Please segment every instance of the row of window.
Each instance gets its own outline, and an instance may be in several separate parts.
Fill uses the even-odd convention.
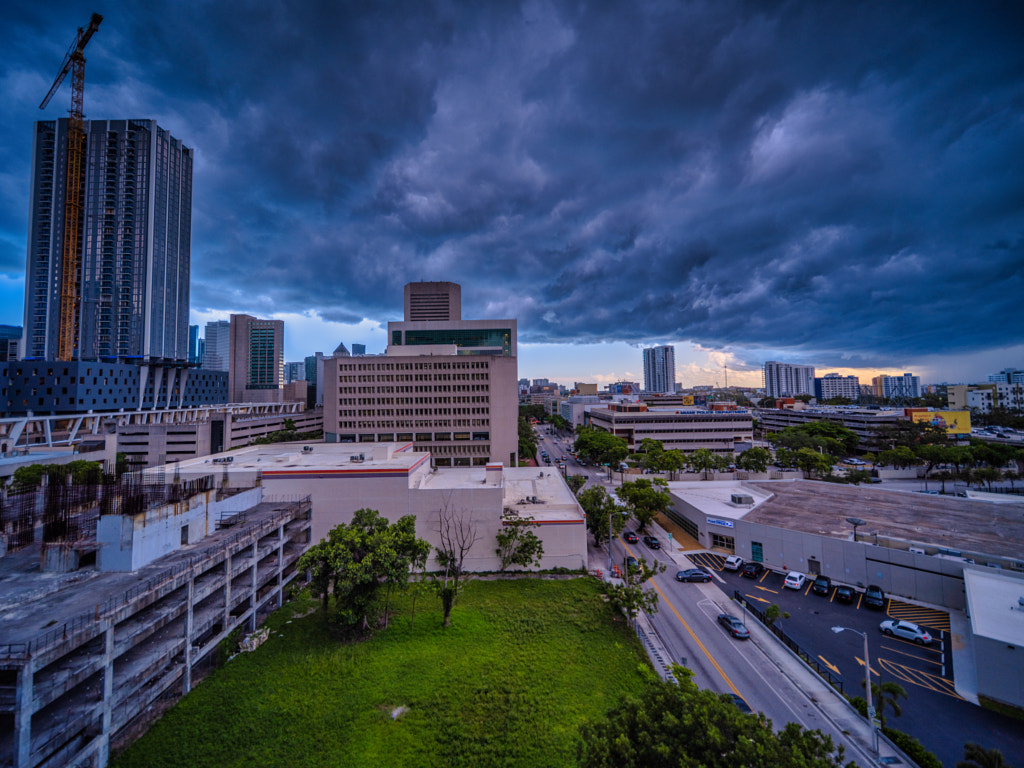
[[[338,367],[339,371],[376,371],[409,370],[454,370],[487,369],[490,364],[486,361],[466,361],[442,362],[438,361],[418,362],[385,362],[377,360],[354,363],[340,363]]]

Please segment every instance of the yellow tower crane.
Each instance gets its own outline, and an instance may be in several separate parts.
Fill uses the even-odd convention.
[[[103,18],[100,14],[93,13],[87,28],[80,28],[65,57],[60,70],[39,108],[44,110],[70,70],[72,74],[72,103],[69,115],[66,184],[61,272],[60,323],[57,360],[72,360],[74,352],[78,295],[78,262],[82,159],[85,140],[83,108],[85,59],[83,53],[85,47],[98,28]]]

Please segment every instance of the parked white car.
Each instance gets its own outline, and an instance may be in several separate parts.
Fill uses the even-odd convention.
[[[923,628],[918,625],[911,622],[899,620],[887,620],[880,623],[880,630],[886,635],[895,636],[912,641],[921,645],[930,645],[932,641],[931,635]]]
[[[735,555],[726,558],[724,565],[724,569],[732,571],[738,571],[743,566],[744,562],[743,558]]]
[[[784,583],[784,587],[799,590],[804,586],[807,577],[802,573],[794,571],[787,574]]]

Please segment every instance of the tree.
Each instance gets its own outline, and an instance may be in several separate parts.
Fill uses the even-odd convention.
[[[640,558],[636,566],[628,564],[624,572],[622,584],[604,582],[604,592],[613,606],[626,614],[628,623],[631,627],[635,626],[636,616],[641,612],[652,614],[658,612],[659,600],[656,590],[642,588],[643,584],[651,578],[666,570],[666,565],[655,560],[649,564],[645,558]]]
[[[838,459],[853,452],[859,443],[859,438],[856,433],[837,422],[823,420],[789,427],[769,435],[769,440],[777,449],[781,447],[794,451],[804,448],[820,451]]]
[[[923,459],[918,456],[915,451],[906,446],[899,446],[893,449],[881,451],[878,456],[878,462],[884,466],[892,466],[898,469],[908,467],[915,466],[923,463]]]
[[[718,459],[713,452],[706,448],[700,448],[689,455],[688,462],[693,469],[704,473],[704,479],[708,480],[708,472],[716,470],[719,465]]]
[[[737,455],[736,465],[743,470],[758,473],[764,473],[771,462],[771,454],[768,449],[759,447],[753,447]]]
[[[566,478],[566,482],[573,494],[577,495],[586,482],[586,478],[581,475],[573,475]]]
[[[660,469],[669,472],[672,479],[675,479],[676,475],[686,464],[686,458],[682,451],[675,449],[661,453],[660,462]]]
[[[600,486],[594,486],[585,489],[579,493],[578,500],[585,513],[587,531],[594,537],[595,544],[599,546],[604,542],[609,540],[609,536],[618,536],[623,529],[628,518],[623,514],[626,510],[617,505],[612,497]],[[613,530],[609,534],[609,516]]]
[[[783,612],[778,605],[773,603],[765,611],[765,623],[771,627],[777,619],[790,619],[790,612]]]
[[[844,747],[834,745],[830,737],[818,731],[808,731],[793,722],[777,733],[767,719],[744,714],[726,697],[709,690],[700,690],[691,680],[691,671],[675,665],[672,672],[679,682],[653,680],[641,695],[628,698],[614,707],[605,717],[585,723],[581,728],[577,748],[577,761],[580,768],[646,768],[650,766],[701,766],[705,768],[839,768],[843,767]]]
[[[832,463],[832,457],[823,454],[810,448],[805,447],[796,451],[796,465],[804,472],[806,477],[810,477],[815,476],[822,477],[831,471]]]
[[[351,523],[338,525],[329,532],[327,539],[314,545],[300,557],[297,567],[309,573],[314,594],[321,598],[325,616],[329,605],[329,595],[333,590],[337,622],[348,628],[361,627],[366,630],[377,619],[382,587],[384,592],[384,627],[388,624],[390,599],[393,589],[405,587],[411,569],[424,567],[429,551],[429,543],[415,537],[415,516],[408,515],[391,524],[375,510],[364,508],[354,512]]]
[[[638,521],[640,533],[644,532],[647,526],[660,513],[665,512],[672,501],[667,489],[668,485],[666,481],[658,477],[653,480],[645,478],[640,478],[635,481],[622,483],[616,491],[617,496],[626,504],[631,514]]]
[[[896,682],[889,681],[879,684],[872,681],[872,696],[876,711],[883,727],[886,721],[884,713],[887,708],[892,710],[895,717],[900,717],[903,711],[897,699],[908,697],[906,690]],[[861,680],[861,687],[866,688],[865,680]]]
[[[593,428],[585,428],[580,430],[575,443],[576,452],[583,458],[599,465],[615,466],[629,455],[628,445],[625,439]]]
[[[964,760],[956,762],[956,768],[1011,768],[1005,760],[1000,750],[996,749],[986,750],[976,743],[965,743],[964,748]]]
[[[326,540],[310,547],[297,561],[297,571],[306,572],[309,576],[311,589],[314,596],[321,599],[324,618],[327,619],[328,604],[333,571],[330,554],[330,546]]]
[[[295,432],[296,428],[294,420],[290,418],[285,418],[283,421],[283,431],[288,432]]]
[[[458,596],[464,587],[467,575],[464,569],[465,558],[480,536],[468,510],[451,508],[449,499],[445,499],[438,514],[438,534],[441,546],[435,548],[435,558],[441,570],[434,578],[435,589],[442,603],[443,620],[442,627],[449,627],[452,609]]]
[[[518,452],[520,457],[524,459],[535,458],[537,449],[537,436],[527,419],[520,415],[518,423]]]
[[[501,562],[501,572],[506,571],[510,565],[517,565],[527,569],[531,565],[539,567],[543,554],[543,544],[532,529],[540,526],[530,517],[522,517],[507,511],[502,517],[502,526],[496,537],[498,545],[496,552]]]
[[[13,489],[17,492],[25,492],[37,488],[41,485],[43,476],[47,474],[46,466],[39,464],[33,464],[25,466],[19,467],[13,472]]]
[[[664,451],[663,444],[659,441],[645,437],[641,442],[641,444],[637,451],[641,455],[640,460],[641,468],[657,470],[661,468],[661,461]]]
[[[425,567],[430,551],[430,545],[426,540],[415,537],[415,516],[407,515],[379,533],[377,539],[372,542],[376,569],[383,579],[385,586],[384,627],[388,628],[390,601],[393,591],[408,589],[410,570],[421,570]]]

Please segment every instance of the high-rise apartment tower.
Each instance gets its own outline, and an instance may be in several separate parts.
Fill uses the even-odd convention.
[[[814,386],[815,370],[813,366],[788,364],[776,361],[769,361],[764,364],[763,373],[766,396],[775,398],[780,397],[792,397],[798,395],[814,395],[815,391]]]
[[[675,359],[673,346],[659,346],[643,350],[644,374],[644,388],[645,392],[666,393],[671,393],[675,391]]]
[[[79,255],[73,319],[73,358],[77,360],[115,359],[158,364],[188,361],[188,329],[193,151],[152,120],[92,120],[84,123],[86,141],[80,179]],[[22,358],[57,359],[61,327],[61,283],[67,179],[68,119],[36,122],[33,145]]]

